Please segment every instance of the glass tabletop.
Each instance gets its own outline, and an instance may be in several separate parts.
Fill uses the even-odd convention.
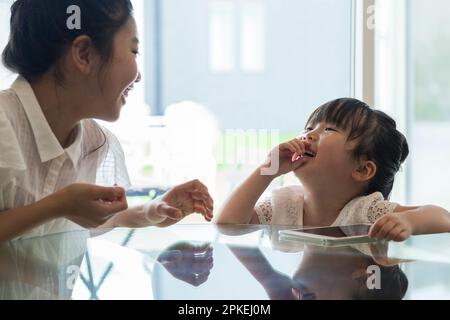
[[[167,228],[123,229],[67,232],[38,238],[10,242],[0,245],[0,299],[71,299],[78,300],[101,299],[192,300],[259,300],[362,299],[450,299],[450,234],[445,234],[413,237],[404,243],[384,242],[337,247],[323,247],[280,239],[279,230],[290,227],[254,225],[250,226],[200,225],[180,225]]]

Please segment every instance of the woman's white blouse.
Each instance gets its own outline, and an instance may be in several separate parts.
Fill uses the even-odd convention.
[[[118,141],[113,134],[92,120],[84,120],[79,123],[74,143],[66,149],[62,148],[52,131],[27,80],[19,76],[10,89],[0,92],[0,212],[29,205],[73,183],[84,183],[111,186],[116,184],[125,188],[129,187],[130,183],[125,163],[123,151]],[[67,219],[62,218],[51,221],[32,230],[19,238],[26,238],[82,228]]]

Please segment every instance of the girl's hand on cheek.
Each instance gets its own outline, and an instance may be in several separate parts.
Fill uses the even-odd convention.
[[[126,210],[128,206],[124,189],[119,187],[103,187],[94,185],[82,184],[74,184],[67,187],[56,194],[56,201],[61,201],[63,204],[62,211],[62,215],[85,228],[95,228],[103,224],[117,213]]]
[[[376,238],[380,240],[397,241],[399,242],[408,239],[412,234],[412,226],[410,222],[404,214],[405,213],[391,213],[379,218],[371,228],[369,232],[369,237]]]

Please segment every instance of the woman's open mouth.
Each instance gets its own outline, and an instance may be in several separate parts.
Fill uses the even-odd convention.
[[[128,98],[128,96],[129,92],[133,90],[134,89],[134,85],[131,85],[125,89],[122,94],[122,95],[124,98]]]

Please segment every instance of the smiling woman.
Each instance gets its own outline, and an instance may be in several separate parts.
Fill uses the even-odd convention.
[[[154,225],[167,226],[175,223],[192,213],[202,213],[209,222],[212,218],[212,200],[206,187],[197,180],[175,187],[157,201],[128,209],[124,188],[130,185],[121,145],[112,133],[97,124],[93,119],[116,121],[134,84],[140,81],[136,57],[139,51],[139,43],[136,24],[132,14],[133,8],[130,0],[16,0],[11,7],[10,36],[2,56],[4,65],[19,76],[10,89],[0,93],[0,148],[5,151],[0,154],[0,241],[22,236],[40,235],[69,229],[124,226],[135,227]],[[74,5],[81,11],[81,21],[73,20],[73,28],[67,28],[67,9]]]

